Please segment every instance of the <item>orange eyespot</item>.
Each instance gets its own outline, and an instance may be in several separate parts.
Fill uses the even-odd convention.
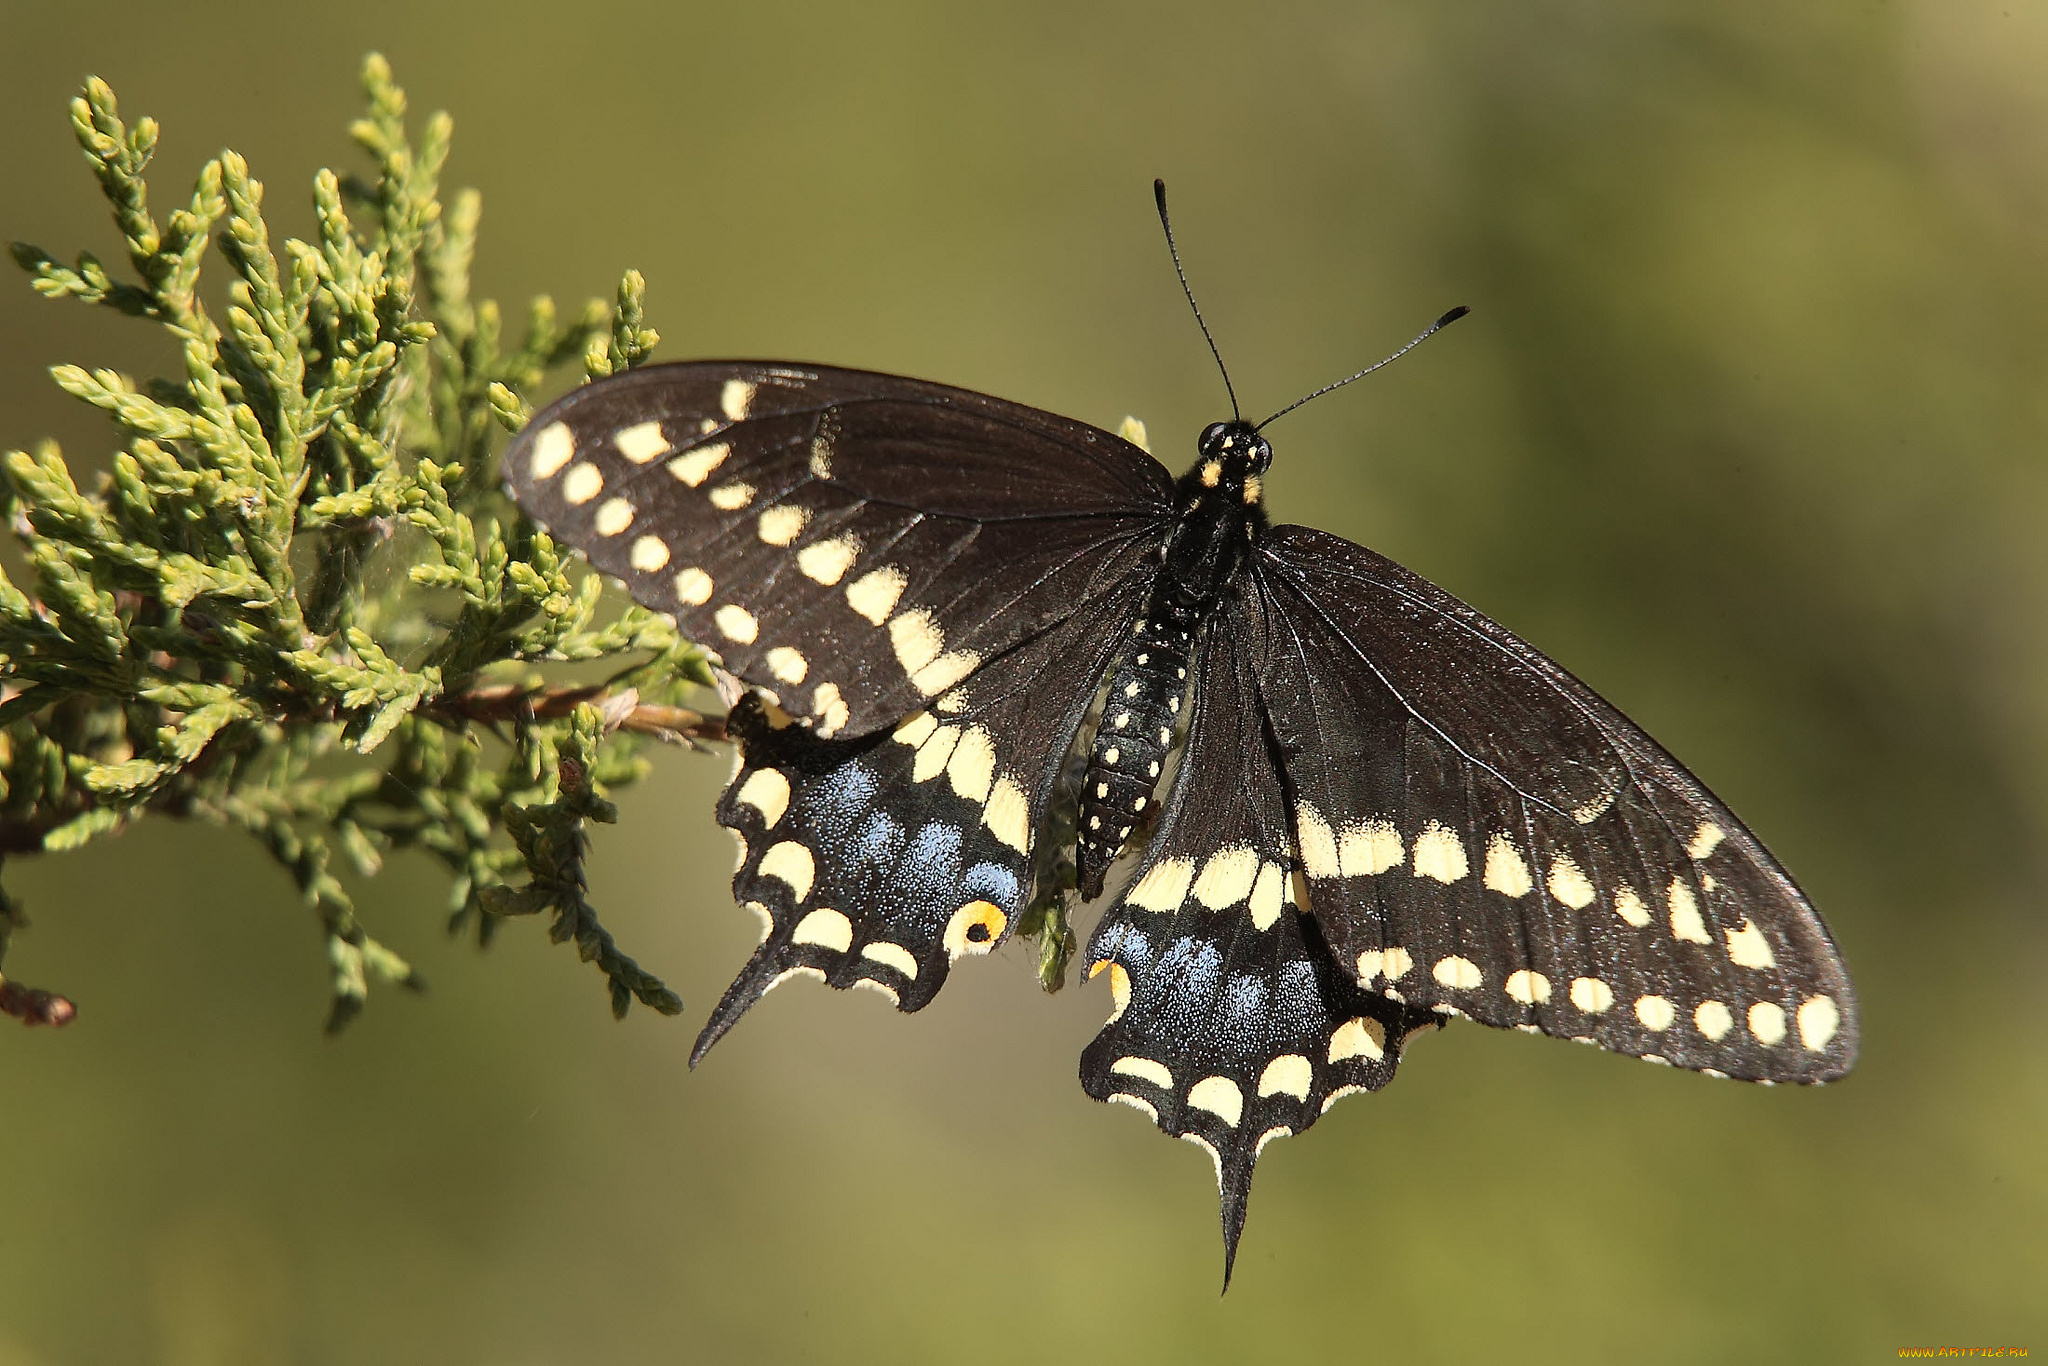
[[[1007,927],[1007,916],[998,906],[986,900],[976,900],[963,905],[950,919],[944,937],[945,947],[951,957],[989,952]]]

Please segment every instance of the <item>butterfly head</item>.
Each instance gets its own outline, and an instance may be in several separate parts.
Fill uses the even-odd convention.
[[[1272,457],[1271,447],[1252,425],[1241,420],[1213,423],[1203,431],[1198,443],[1200,459],[1188,480],[1209,496],[1237,497],[1246,506],[1258,507],[1262,498],[1262,477],[1270,465]]]

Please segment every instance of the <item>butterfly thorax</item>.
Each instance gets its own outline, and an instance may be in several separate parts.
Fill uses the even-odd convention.
[[[1099,895],[1106,872],[1150,809],[1186,703],[1190,662],[1204,625],[1266,527],[1260,480],[1271,459],[1270,447],[1247,423],[1215,423],[1202,434],[1197,463],[1177,482],[1174,523],[1165,541],[1147,604],[1112,668],[1102,716],[1091,742],[1090,761],[1083,778],[1077,858],[1079,888],[1085,900]]]

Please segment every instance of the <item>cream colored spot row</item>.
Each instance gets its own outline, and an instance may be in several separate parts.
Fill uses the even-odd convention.
[[[1567,855],[1558,855],[1552,862],[1547,884],[1551,896],[1561,903],[1575,910],[1581,910],[1592,904],[1596,895],[1591,883],[1574,859]]]
[[[1468,990],[1480,986],[1484,977],[1477,965],[1464,957],[1453,955],[1442,958],[1433,966],[1432,975],[1439,984],[1452,989]]]
[[[764,768],[756,771],[748,777],[735,794],[734,801],[755,807],[761,814],[765,827],[772,828],[787,810],[791,794],[790,785],[786,777],[777,770]]]
[[[1355,1017],[1337,1028],[1332,1034],[1329,1045],[1328,1061],[1333,1064],[1356,1057],[1363,1057],[1373,1061],[1383,1061],[1386,1035],[1384,1026],[1379,1021],[1364,1017]]]
[[[846,589],[846,598],[852,609],[878,627],[888,620],[907,584],[907,576],[901,568],[893,565],[885,565],[854,580]]]
[[[734,480],[715,487],[708,496],[711,503],[720,510],[734,511],[744,508],[750,504],[756,493],[755,486],[744,481]]]
[[[529,467],[530,476],[536,480],[550,479],[572,459],[575,453],[574,437],[565,423],[558,421],[551,424],[536,436]]]
[[[1569,993],[1572,1004],[1586,1014],[1602,1014],[1613,1006],[1614,999],[1613,990],[1601,979],[1590,977],[1578,977],[1573,980]]]
[[[1548,1001],[1551,994],[1550,982],[1544,975],[1528,969],[1522,969],[1509,974],[1502,989],[1512,999],[1526,1005],[1531,1005]]]
[[[757,391],[757,385],[737,378],[725,382],[721,390],[720,406],[722,411],[729,420],[737,422],[747,419]]]
[[[644,465],[668,453],[672,448],[666,438],[658,421],[649,421],[619,430],[613,437],[613,444],[624,457],[636,464]]]
[[[1676,1006],[1664,996],[1652,994],[1639,997],[1635,1004],[1634,1012],[1640,1023],[1651,1032],[1661,1032],[1669,1028],[1676,1018]]]
[[[1796,1019],[1802,1045],[1810,1051],[1823,1051],[1839,1029],[1840,1013],[1836,1002],[1827,995],[1817,995],[1807,999],[1798,1009]]]
[[[1703,945],[1712,943],[1690,884],[1684,877],[1674,877],[1669,887],[1667,901],[1673,938]]]
[[[752,644],[758,637],[758,621],[749,611],[734,604],[724,604],[714,614],[714,623],[725,637],[737,643]]]
[[[1028,802],[1023,793],[1011,779],[1005,776],[996,779],[984,807],[983,822],[998,841],[1022,854],[1029,853],[1030,837]]]
[[[1171,858],[1155,863],[1126,893],[1126,899],[1130,904],[1159,913],[1169,913],[1177,910],[1186,898],[1195,873],[1192,861],[1185,858]]]
[[[572,467],[564,478],[562,492],[565,501],[572,505],[580,506],[592,500],[604,487],[603,475],[593,463],[581,462]]]
[[[782,682],[793,685],[802,683],[808,672],[808,663],[804,655],[793,647],[780,646],[769,649],[764,658],[772,674]]]
[[[992,737],[988,731],[977,725],[966,730],[956,744],[947,764],[947,774],[950,785],[956,794],[972,803],[986,803],[995,775],[995,757]]]
[[[594,528],[600,536],[611,537],[621,534],[632,525],[636,514],[633,505],[624,497],[613,497],[598,507],[593,523]]]
[[[1464,847],[1455,833],[1439,822],[1430,821],[1416,837],[1412,853],[1412,864],[1415,875],[1430,877],[1446,884],[1455,883],[1469,874],[1469,865]]]
[[[674,580],[674,590],[678,599],[687,605],[701,605],[709,601],[715,587],[714,581],[700,568],[692,567],[679,571]]]
[[[892,734],[894,739],[913,748],[920,746],[936,730],[938,722],[929,712],[920,711],[905,719]]]
[[[914,980],[918,974],[918,964],[916,958],[903,946],[890,942],[878,941],[863,945],[860,956],[894,969],[907,979]]]
[[[1733,1015],[1727,1005],[1717,1000],[1702,1001],[1694,1013],[1694,1022],[1700,1033],[1711,1041],[1718,1042],[1733,1028]]]
[[[1219,850],[1208,857],[1192,887],[1193,899],[1210,911],[1220,911],[1248,898],[1258,875],[1261,861],[1258,853],[1247,844],[1236,844]]]
[[[1334,832],[1318,811],[1307,802],[1298,802],[1295,811],[1296,834],[1305,871],[1312,878],[1338,877],[1340,870],[1339,854]]]
[[[1278,1094],[1290,1095],[1300,1100],[1306,1100],[1313,1085],[1313,1069],[1309,1058],[1296,1054],[1285,1054],[1273,1058],[1262,1071],[1258,1083],[1258,1095],[1262,1098]]]
[[[1113,1073],[1131,1076],[1151,1083],[1163,1089],[1171,1089],[1173,1080],[1170,1070],[1163,1064],[1155,1060],[1138,1056],[1126,1056],[1113,1061],[1109,1070]]]
[[[724,442],[714,442],[692,449],[669,462],[667,467],[673,477],[691,488],[699,487],[730,456],[731,446]]]
[[[1767,969],[1775,967],[1775,956],[1763,932],[1746,917],[1739,929],[1726,932],[1729,959],[1738,965],[1754,969]]]
[[[757,522],[757,535],[764,544],[777,547],[786,547],[792,544],[808,524],[812,515],[809,509],[791,504],[778,504],[762,511]]]
[[[1496,833],[1488,841],[1483,878],[1483,886],[1512,898],[1524,897],[1533,889],[1534,883],[1529,866],[1508,836]]]
[[[1413,966],[1412,956],[1403,948],[1395,947],[1382,950],[1369,950],[1359,953],[1357,961],[1358,975],[1361,985],[1370,985],[1374,978],[1383,975],[1390,984],[1406,974]]]
[[[960,733],[957,726],[943,726],[934,730],[924,742],[919,745],[913,764],[912,780],[919,783],[930,781],[944,772]]]
[[[1378,875],[1400,866],[1406,857],[1401,836],[1391,823],[1382,819],[1348,823],[1340,833],[1337,844],[1337,866],[1341,876]]]
[[[1724,837],[1725,832],[1718,826],[1710,822],[1702,822],[1698,827],[1687,851],[1689,857],[1696,861],[1708,858]]]
[[[758,871],[761,876],[775,878],[782,881],[791,889],[794,901],[800,903],[808,897],[815,878],[815,864],[810,850],[802,844],[792,841],[785,841],[772,846],[761,860]]]
[[[813,581],[826,586],[837,585],[857,557],[860,547],[859,538],[851,533],[846,533],[808,545],[797,553],[797,563],[800,571]]]
[[[1649,924],[1653,916],[1648,907],[1632,886],[1623,883],[1615,894],[1614,909],[1617,916],[1632,927],[1641,928]]]
[[[1784,1039],[1787,1029],[1786,1014],[1782,1007],[1773,1002],[1757,1002],[1746,1011],[1749,1030],[1759,1041],[1767,1046],[1774,1046]]]
[[[817,945],[838,952],[846,952],[851,946],[853,931],[849,918],[837,910],[822,908],[809,912],[797,926],[792,937],[793,943]]]
[[[1187,1102],[1190,1107],[1204,1110],[1216,1116],[1228,1126],[1236,1127],[1242,1116],[1244,1100],[1242,1091],[1233,1080],[1220,1076],[1211,1076],[1196,1082],[1187,1094]]]
[[[665,567],[670,560],[670,550],[665,542],[653,535],[643,535],[634,542],[629,555],[629,563],[634,570],[644,573],[653,573]]]
[[[1253,926],[1260,931],[1270,929],[1277,921],[1286,899],[1288,876],[1283,865],[1273,862],[1264,862],[1249,896],[1248,907]]]
[[[829,681],[818,684],[812,693],[811,712],[818,720],[817,733],[821,738],[832,738],[847,722],[851,714],[837,685]]]

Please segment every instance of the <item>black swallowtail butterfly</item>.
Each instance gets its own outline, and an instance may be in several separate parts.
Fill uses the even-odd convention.
[[[1080,1061],[1083,1087],[1209,1150],[1217,1166],[1229,1277],[1257,1154],[1270,1139],[1302,1132],[1340,1096],[1388,1084],[1406,1038],[1451,1016],[1578,1040],[1659,1063],[1763,1083],[1828,1081],[1853,1065],[1859,1037],[1851,983],[1825,925],[1786,873],[1732,813],[1642,731],[1550,659],[1459,600],[1367,549],[1309,527],[1268,525],[1260,486],[1272,454],[1258,427],[1236,418],[1203,431],[1194,468],[1177,480],[1134,441],[1016,403],[910,378],[786,362],[706,361],[645,367],[584,386],[535,417],[505,453],[504,471],[519,504],[647,606],[670,614],[745,691],[728,718],[740,758],[716,813],[742,845],[734,895],[762,918],[763,939],[702,1030],[692,1064],[765,992],[795,974],[879,990],[907,1012],[931,1002],[956,959],[1000,946],[1071,846],[1082,898],[1096,898],[1112,860],[1134,847],[1136,866],[1088,940],[1085,973],[1108,978],[1114,1010]]]

